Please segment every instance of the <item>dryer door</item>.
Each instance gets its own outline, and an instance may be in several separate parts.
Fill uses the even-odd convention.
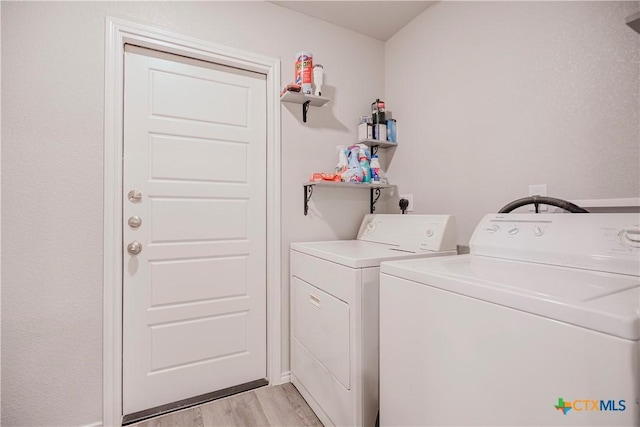
[[[350,379],[349,362],[350,358],[349,341],[349,307],[346,303],[294,276],[293,280],[294,300],[292,317],[293,333],[296,338],[345,388],[350,389]]]

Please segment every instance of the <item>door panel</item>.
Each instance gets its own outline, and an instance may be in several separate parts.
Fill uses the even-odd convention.
[[[264,76],[157,53],[143,54],[139,50],[125,53],[124,172],[123,231],[125,246],[123,250],[123,411],[129,414],[266,377],[266,85]],[[126,245],[133,241],[142,243],[142,251],[136,255],[129,254]],[[134,188],[143,194],[139,201],[130,201],[126,195]],[[142,220],[138,228],[129,227],[127,220],[136,215]]]
[[[160,261],[150,262],[151,282],[151,307],[175,303],[198,301],[247,295],[247,268],[248,264],[246,255],[237,257],[226,257],[203,259],[191,259]],[[173,285],[178,282],[182,282],[179,288]]]
[[[247,127],[249,91],[247,87],[242,86],[220,80],[209,80],[216,78],[205,71],[201,73],[193,72],[185,76],[157,70],[151,70],[151,115],[170,117],[181,119]],[[218,100],[223,102],[210,103],[209,100]]]
[[[229,315],[213,316],[208,318],[191,320],[164,325],[158,325],[150,327],[151,341],[151,372],[181,365],[199,363],[199,362],[247,351],[249,347],[247,341],[247,330],[248,324],[247,311]],[[229,336],[225,341],[201,339],[207,335],[214,336]]]
[[[151,223],[151,242],[155,243],[212,240],[243,240],[247,238],[247,219],[248,215],[247,208],[248,204],[247,200],[219,199],[196,199],[176,198],[172,199],[149,197],[152,212]],[[176,225],[176,219],[181,217],[188,211],[188,220]]]
[[[225,141],[198,139],[165,135],[151,135],[151,156],[150,178],[154,180],[176,180],[247,183],[247,163],[248,145]]]

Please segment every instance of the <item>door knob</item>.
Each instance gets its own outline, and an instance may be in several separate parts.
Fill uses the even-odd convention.
[[[136,216],[131,216],[128,220],[128,224],[130,227],[135,229],[136,228],[140,227],[142,222],[140,217]]]
[[[133,241],[127,245],[127,249],[128,253],[132,255],[136,255],[140,253],[142,250],[142,245],[141,243],[137,241]]]
[[[134,189],[128,192],[128,198],[130,202],[135,203],[139,202],[140,201],[142,197],[142,193],[138,190]]]

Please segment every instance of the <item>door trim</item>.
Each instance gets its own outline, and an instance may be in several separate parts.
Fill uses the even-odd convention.
[[[280,60],[173,33],[166,30],[107,16],[106,21],[105,54],[105,116],[104,139],[104,219],[103,300],[103,426],[121,426],[122,420],[122,248],[122,176],[124,85],[124,44],[130,44],[265,74],[267,90],[267,166],[266,186],[267,190],[267,246],[266,250],[267,296],[267,373],[270,384],[279,384],[282,377],[281,353],[281,147],[279,90],[280,76]]]

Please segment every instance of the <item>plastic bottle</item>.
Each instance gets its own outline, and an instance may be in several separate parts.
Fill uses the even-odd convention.
[[[372,122],[375,126],[375,124],[386,124],[385,111],[385,102],[378,99],[371,104],[371,110]]]
[[[397,130],[396,132],[397,127],[395,119],[388,119],[387,122],[387,141],[392,142],[396,143],[397,142],[396,135]]]
[[[349,152],[346,147],[341,145],[336,147],[338,152],[339,160],[337,165],[335,169],[335,173],[340,176],[342,181],[345,181],[344,177],[348,167],[348,160],[347,153]]]
[[[363,175],[362,182],[365,183],[371,183],[371,173],[369,160],[367,156],[366,151],[361,147],[359,147],[358,158],[359,156],[359,162],[361,167],[363,171]]]
[[[362,168],[359,162],[358,157],[359,147],[355,146],[351,146],[347,149],[349,150],[348,157],[348,167],[343,179],[346,182],[362,182],[363,174]]]
[[[370,167],[371,183],[375,184],[379,184],[380,182],[380,166],[379,159],[377,155],[373,155],[371,158]]]
[[[321,96],[323,81],[323,73],[324,75],[323,66],[320,64],[315,64],[313,67],[313,81],[315,88],[315,95],[317,96]]]
[[[306,51],[300,51],[296,53],[295,72],[295,83],[300,85],[302,93],[308,94],[312,94],[312,81],[313,59],[313,53]]]

